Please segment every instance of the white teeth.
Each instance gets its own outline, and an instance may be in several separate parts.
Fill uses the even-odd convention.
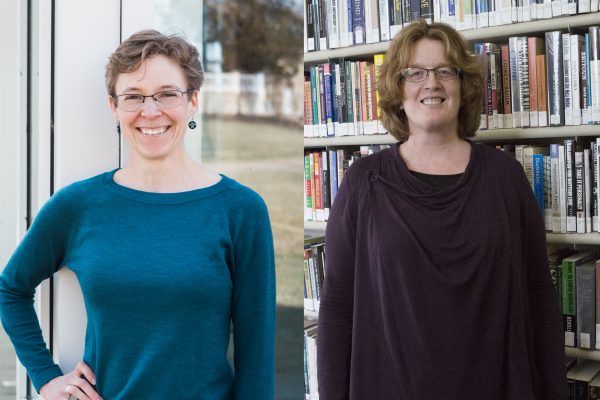
[[[439,98],[425,98],[427,99],[423,99],[422,102],[424,104],[441,104],[443,101],[443,99]]]
[[[140,129],[144,135],[159,135],[165,132],[167,128],[166,127],[163,127],[159,128],[152,129],[148,128],[140,128]]]

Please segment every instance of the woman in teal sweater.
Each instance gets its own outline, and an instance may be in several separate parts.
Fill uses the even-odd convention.
[[[179,37],[167,37],[155,31],[141,31],[122,43],[111,57],[105,74],[110,106],[117,123],[117,131],[125,136],[131,148],[128,166],[71,185],[57,192],[44,206],[0,276],[0,318],[34,385],[46,400],[77,398],[81,400],[157,399],[256,400],[273,398],[275,293],[273,244],[267,208],[258,194],[225,176],[219,175],[192,160],[183,148],[186,129],[196,127],[192,118],[198,108],[198,93],[204,77],[196,48]],[[32,302],[36,286],[64,266],[74,271],[82,289],[87,315],[84,357],[75,370],[65,373],[54,362],[44,342]],[[226,357],[232,325],[234,345],[234,372]]]

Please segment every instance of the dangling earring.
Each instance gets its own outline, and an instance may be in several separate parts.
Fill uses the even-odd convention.
[[[119,135],[121,134],[120,122],[118,121],[117,120],[116,130]]]
[[[191,129],[195,129],[197,125],[195,121],[193,119],[189,121],[188,126]]]

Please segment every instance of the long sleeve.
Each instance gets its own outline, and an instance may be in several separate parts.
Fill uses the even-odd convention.
[[[40,211],[26,235],[13,254],[0,277],[0,315],[3,326],[14,346],[18,357],[27,370],[37,391],[46,383],[62,373],[59,366],[54,363],[45,343],[34,307],[34,296],[36,288],[43,280],[48,278],[61,267],[72,231],[73,214],[64,203],[61,194],[57,192]]]
[[[334,400],[349,399],[349,385],[352,333],[352,324],[354,289],[354,277],[356,242],[356,210],[357,206],[351,194],[351,170],[349,170],[343,180],[331,210],[326,232],[325,243],[326,268],[321,297],[317,341],[317,353],[319,392],[319,400]]]
[[[273,241],[267,208],[262,199],[252,191],[241,207],[233,228],[235,232],[234,242],[232,317],[233,322],[235,378],[234,399],[239,400],[251,399],[262,400],[272,400],[274,395],[274,357],[275,325],[275,277]]]
[[[518,176],[519,182],[522,187],[522,195],[524,221],[527,225],[525,229],[525,246],[527,269],[527,292],[532,322],[535,367],[541,381],[539,386],[543,391],[538,398],[549,399],[566,399],[568,392],[564,362],[564,349],[562,323],[562,319],[549,271],[546,249],[546,243],[544,226],[538,206],[530,189],[527,179],[521,169]]]

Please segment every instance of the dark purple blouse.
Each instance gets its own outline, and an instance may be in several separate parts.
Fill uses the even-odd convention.
[[[326,274],[321,297],[317,346],[319,400],[348,399],[352,400],[519,399],[563,399],[567,397],[562,322],[548,267],[544,228],[541,215],[521,166],[513,157],[489,146],[473,143],[469,163],[464,174],[450,187],[435,189],[410,173],[400,156],[397,143],[389,149],[357,161],[347,172],[332,208],[326,232]]]

